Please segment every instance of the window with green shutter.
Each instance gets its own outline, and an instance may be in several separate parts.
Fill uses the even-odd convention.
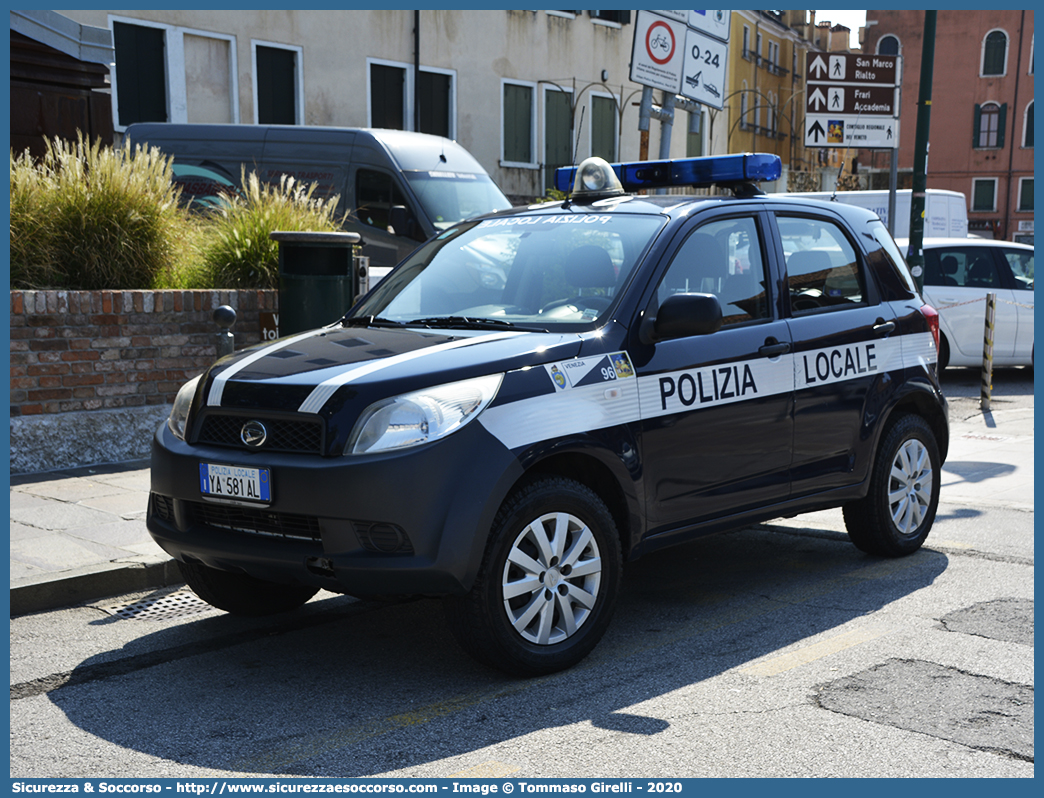
[[[1019,184],[1019,198],[1018,211],[1034,211],[1034,178],[1022,178]]]
[[[986,178],[984,179],[973,179],[972,202],[972,206],[971,210],[974,212],[991,212],[996,210],[996,184],[997,182],[995,178]]]
[[[168,122],[165,62],[165,31],[161,29],[118,22],[113,22],[113,41],[115,50],[117,101],[119,125],[125,126],[138,122]]]
[[[616,104],[613,98],[598,96],[593,96],[591,106],[591,154],[605,159],[610,162],[617,162],[617,134],[616,127],[617,119]]]
[[[549,89],[545,94],[545,123],[544,127],[545,139],[545,156],[544,185],[545,189],[553,187],[553,176],[556,168],[571,165],[573,158],[571,136],[572,106],[570,93]]]
[[[372,127],[400,130],[405,129],[405,94],[406,72],[403,68],[380,64],[370,64],[370,118]]]
[[[257,45],[256,52],[257,96],[258,100],[257,117],[259,124],[283,124],[292,125],[297,123],[296,108],[296,53],[292,50]]]
[[[982,76],[993,76],[1005,74],[1005,68],[1008,37],[1003,31],[995,30],[986,35],[983,49]]]
[[[1004,144],[1007,104],[986,103],[982,105],[975,105],[974,122],[973,147],[977,149],[987,149],[1002,148]]]
[[[503,88],[503,160],[507,162],[520,163],[534,163],[532,134],[533,116],[533,87],[509,83],[504,83]]]

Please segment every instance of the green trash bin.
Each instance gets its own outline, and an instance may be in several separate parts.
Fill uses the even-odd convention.
[[[340,318],[353,304],[356,296],[357,277],[355,270],[353,246],[361,241],[359,233],[339,232],[309,232],[275,231],[269,237],[279,243],[279,335],[283,336],[326,325]]]

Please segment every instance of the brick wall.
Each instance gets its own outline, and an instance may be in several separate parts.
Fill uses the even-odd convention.
[[[236,350],[260,341],[260,311],[277,311],[278,292],[257,290],[222,291],[202,290],[198,291],[11,291],[10,367],[11,417],[84,411],[109,410],[172,404],[179,387],[215,360],[218,326],[213,320],[213,309],[228,304],[238,312],[234,330]]]

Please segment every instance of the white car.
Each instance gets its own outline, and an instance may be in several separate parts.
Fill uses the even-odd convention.
[[[941,314],[940,366],[981,366],[983,358],[986,294],[995,293],[997,298],[994,332],[993,363],[1000,366],[1033,365],[1034,349],[1034,305],[1033,294],[1034,250],[1032,246],[1005,241],[974,238],[925,238],[924,243],[924,299]],[[908,239],[896,239],[899,246],[906,253]]]

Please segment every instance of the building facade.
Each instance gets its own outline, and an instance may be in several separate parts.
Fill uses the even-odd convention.
[[[1025,10],[944,10],[937,12],[934,48],[927,187],[963,192],[968,200],[969,233],[985,237],[1033,243],[1034,63],[1034,12]],[[924,29],[924,12],[903,10],[868,10],[864,52],[903,56],[902,96],[900,113],[901,137],[898,161],[901,187],[908,182],[913,168]],[[888,153],[868,150],[860,155],[860,165],[869,171],[876,187],[887,187]]]
[[[60,12],[75,21],[113,30],[116,60],[112,83],[114,126],[117,134],[136,121],[266,123],[399,128],[435,133],[457,140],[477,158],[510,198],[523,201],[543,195],[555,168],[594,153],[614,160],[638,158],[638,103],[642,87],[628,80],[633,31],[633,11],[399,10],[266,11],[150,10]],[[671,140],[671,157],[685,157],[689,145],[683,132]],[[653,125],[650,151],[658,151],[660,127]]]
[[[135,121],[266,123],[398,128],[439,134],[457,140],[477,158],[512,200],[523,203],[546,194],[555,168],[596,153],[613,161],[640,158],[639,108],[643,87],[629,80],[636,15],[634,11],[476,10],[144,10],[78,10],[58,12],[77,23],[111,31],[116,58],[110,79],[115,138]],[[750,151],[778,153],[787,172],[817,173],[829,167],[833,152],[803,147],[805,53],[845,40],[845,29],[830,28],[827,42],[811,11],[733,11],[723,109],[676,110],[671,129],[653,119],[645,153],[657,158],[665,129],[673,130],[667,149],[671,158]],[[788,189],[785,178],[767,190]]]

